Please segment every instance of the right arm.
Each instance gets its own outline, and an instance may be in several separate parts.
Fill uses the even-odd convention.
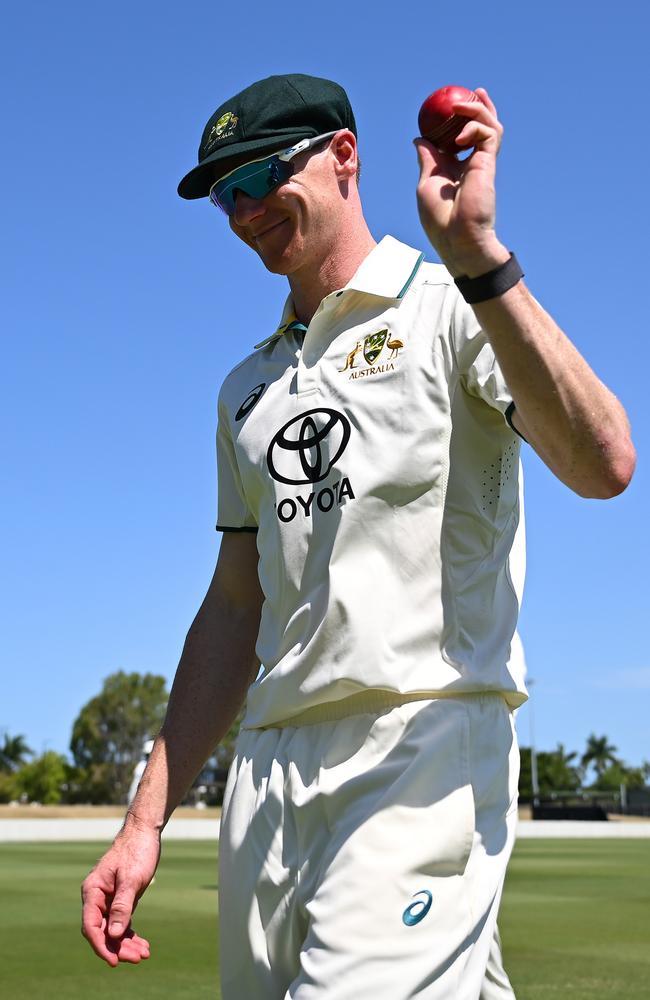
[[[259,668],[255,653],[263,597],[258,580],[256,538],[252,532],[224,533],[215,573],[203,602],[189,630],[173,684],[165,721],[155,744],[135,798],[128,811],[124,823],[113,844],[85,880],[82,888],[83,910],[82,932],[95,952],[112,967],[120,961],[138,962],[148,956],[148,943],[131,930],[131,914],[154,875],[160,855],[160,837],[165,824],[216,745],[228,731]]]

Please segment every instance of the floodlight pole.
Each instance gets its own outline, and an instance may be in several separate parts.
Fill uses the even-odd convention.
[[[533,797],[533,807],[539,806],[539,788],[537,762],[537,758],[535,746],[534,725],[534,716],[532,692],[532,688],[536,682],[532,677],[527,680],[527,686],[530,690],[529,709],[529,724],[530,740],[531,762],[531,778]]]

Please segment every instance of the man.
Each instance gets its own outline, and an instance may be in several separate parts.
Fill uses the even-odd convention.
[[[469,119],[457,143],[474,151],[463,163],[417,139],[420,173],[416,194],[423,228],[446,266],[422,263],[423,254],[387,237],[377,245],[365,222],[359,197],[356,125],[346,94],[332,82],[292,74],[260,81],[221,106],[204,129],[197,166],[182,180],[178,193],[187,198],[210,197],[270,271],[287,276],[290,294],[278,329],[226,377],[218,405],[219,527],[224,533],[215,575],[185,643],[164,724],[122,831],[84,883],[84,933],[97,954],[111,965],[148,957],[149,944],[131,929],[131,911],[156,872],[162,828],[246,697],[247,709],[226,791],[220,843],[221,968],[224,1000],[478,998],[496,931],[496,916],[515,827],[518,760],[511,711],[526,698],[515,630],[522,579],[518,447],[523,436],[561,480],[581,495],[608,498],[624,490],[634,470],[634,452],[624,410],[524,286],[520,268],[495,234],[495,161],[503,131],[488,93],[456,109]]]

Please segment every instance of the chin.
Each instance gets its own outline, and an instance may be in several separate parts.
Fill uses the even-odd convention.
[[[281,255],[269,254],[264,254],[256,249],[255,252],[268,272],[284,276],[290,272],[288,261],[285,261]]]
[[[289,275],[295,271],[304,263],[303,252],[302,248],[288,246],[283,249],[276,252],[271,251],[265,252],[256,247],[256,251],[262,262],[269,272],[285,276]]]

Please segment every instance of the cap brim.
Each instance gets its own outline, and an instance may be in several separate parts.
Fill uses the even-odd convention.
[[[236,161],[243,162],[257,158],[266,152],[280,151],[305,138],[313,138],[316,134],[313,128],[285,135],[276,134],[263,139],[252,139],[222,147],[209,156],[182,178],[177,189],[180,197],[190,200],[208,197],[210,189],[217,179],[227,173],[237,165]]]

